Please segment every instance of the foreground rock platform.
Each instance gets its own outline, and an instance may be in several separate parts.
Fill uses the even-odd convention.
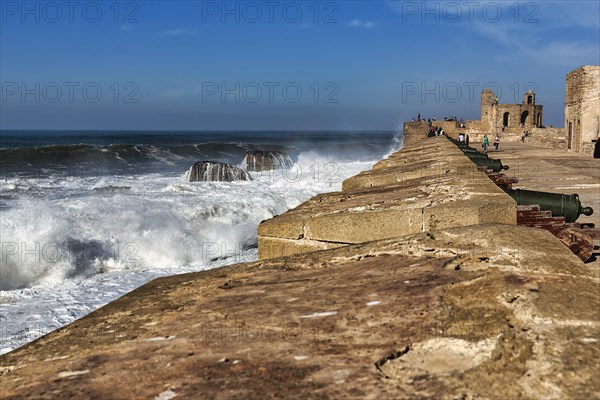
[[[157,279],[77,321],[0,358],[0,393],[3,398],[208,398],[382,398],[407,399],[418,398],[467,399],[496,398],[593,399],[600,393],[600,290],[598,273],[584,264],[548,232],[516,226],[491,224],[447,229],[289,257]]]
[[[417,142],[408,143],[404,148],[378,163],[371,169],[344,181],[342,191],[317,195],[294,209],[260,224],[258,230],[259,259],[267,259],[375,240],[396,237],[451,227],[490,223],[516,224],[516,202],[498,187],[452,143],[446,137],[436,137]]]

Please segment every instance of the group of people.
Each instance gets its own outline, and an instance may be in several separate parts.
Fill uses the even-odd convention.
[[[428,137],[440,136],[445,134],[442,128],[438,126],[431,126],[428,135]]]
[[[421,113],[418,113],[417,119],[413,118],[412,117],[412,122],[425,122],[425,121],[431,126],[432,122],[438,121],[437,120],[435,116],[425,119],[425,117],[421,117]],[[459,121],[457,117],[455,116],[448,116],[443,118],[443,120],[447,122],[450,121],[450,122],[454,121],[458,122]],[[460,122],[460,126],[461,128],[465,128],[464,120],[461,117]]]
[[[487,153],[490,143],[487,134],[485,134],[483,138],[482,144],[482,148],[485,154],[486,153]],[[465,142],[467,146],[469,145],[469,141],[470,139],[468,133],[466,136],[463,132],[458,135],[458,140],[461,142]],[[495,148],[496,151],[499,151],[500,139],[499,135],[496,135],[493,144]]]
[[[444,129],[439,126],[433,126],[432,121],[435,122],[436,118],[435,116],[430,119],[426,119],[430,126],[430,128],[427,136],[432,137],[445,135]],[[490,142],[488,137],[486,133],[483,138],[482,146],[484,153],[487,153],[490,143]],[[458,140],[462,142],[466,142],[467,146],[469,145],[469,135],[465,135],[464,133],[459,133]],[[499,135],[496,135],[493,142],[494,147],[496,151],[499,151],[500,139]],[[457,116],[450,116],[448,117],[444,117],[444,121],[458,121]],[[413,118],[412,121],[417,122],[425,121],[425,119],[422,119],[420,113],[418,113],[417,119]],[[465,127],[463,120],[461,118],[460,123],[461,128]],[[524,142],[524,137],[526,136],[527,131],[522,139]]]
[[[489,146],[489,139],[487,135],[488,134],[485,134],[483,139],[482,146],[484,153],[487,153]],[[493,143],[496,151],[499,151],[500,139],[499,135],[496,135]]]
[[[426,117],[421,117],[421,115],[419,112],[416,121],[414,117],[412,120],[414,122],[419,122],[419,124],[422,120],[423,122],[427,121],[431,126],[432,121],[436,121],[436,117],[434,116],[430,118],[426,119],[424,118]]]

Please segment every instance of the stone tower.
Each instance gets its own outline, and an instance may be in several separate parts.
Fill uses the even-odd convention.
[[[528,90],[524,95],[523,105],[535,105],[535,94],[532,90]]]
[[[600,66],[583,66],[568,73],[566,77],[565,110],[565,130],[568,148],[578,152],[589,154],[593,152],[594,143],[592,141],[598,139],[600,132]]]
[[[482,126],[485,130],[489,132],[493,130],[493,123],[496,117],[496,97],[494,93],[490,88],[485,88],[481,94],[481,107],[480,111]]]

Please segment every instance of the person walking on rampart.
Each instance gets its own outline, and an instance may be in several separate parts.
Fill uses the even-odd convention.
[[[500,139],[498,135],[496,135],[494,141],[495,150],[498,151],[499,146],[500,142]]]
[[[482,149],[483,147],[484,153],[488,153],[487,152],[489,145],[489,140],[487,136],[487,134],[485,134],[483,140]]]

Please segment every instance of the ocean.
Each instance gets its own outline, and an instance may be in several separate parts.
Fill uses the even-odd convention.
[[[398,132],[112,132],[0,131],[0,354],[5,353],[73,321],[157,277],[214,268],[257,259],[257,227],[260,222],[293,208],[317,193],[340,190],[343,180],[371,167],[373,163],[400,148],[402,137]],[[186,173],[196,161],[219,161],[242,167],[246,152],[251,150],[277,151],[289,155],[293,166],[271,171],[249,172],[252,180],[231,182],[187,182]]]

